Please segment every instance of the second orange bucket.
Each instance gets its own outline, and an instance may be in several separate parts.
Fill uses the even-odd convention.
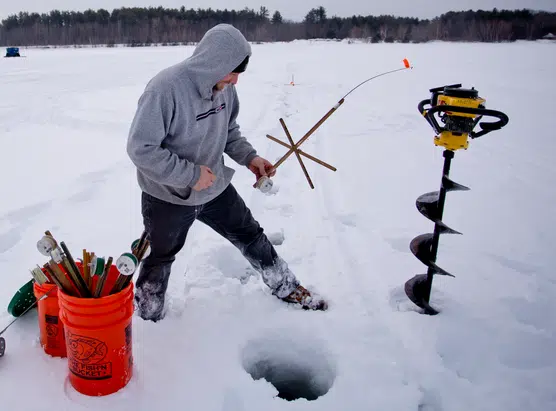
[[[40,342],[46,354],[56,357],[66,357],[66,345],[63,325],[59,318],[59,311],[58,290],[55,284],[46,284],[40,285],[35,282],[33,286],[33,292],[38,301],[38,314],[40,337]],[[44,299],[40,300],[47,292],[48,294]]]
[[[111,394],[125,387],[132,377],[132,368],[133,362],[132,345],[133,286],[131,282],[125,289],[116,294],[98,298],[78,298],[67,295],[60,290],[59,294],[60,316],[65,328],[70,383],[80,393],[91,396],[102,396]],[[110,270],[118,270],[113,265]]]

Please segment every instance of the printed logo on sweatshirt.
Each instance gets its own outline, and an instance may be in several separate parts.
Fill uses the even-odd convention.
[[[200,114],[196,116],[196,120],[199,121],[208,117],[213,114],[216,114],[223,110],[226,106],[225,103],[224,103],[219,106],[214,108],[204,113]]]

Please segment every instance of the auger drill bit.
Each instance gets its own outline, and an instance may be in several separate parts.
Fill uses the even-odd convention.
[[[440,190],[426,193],[418,197],[416,201],[416,207],[421,214],[434,223],[434,232],[418,235],[410,242],[410,250],[422,264],[428,267],[426,274],[418,274],[405,283],[405,293],[412,302],[424,310],[424,314],[433,315],[440,313],[430,305],[430,297],[434,275],[454,276],[436,264],[440,234],[462,234],[449,227],[442,221],[446,197],[446,193],[453,191],[466,191],[470,189],[449,179],[449,174],[455,150],[468,148],[468,137],[475,138],[501,128],[507,124],[509,120],[505,114],[498,111],[484,109],[485,100],[479,97],[476,89],[469,90],[461,89],[461,84],[448,86],[431,89],[432,95],[431,99],[420,101],[418,109],[437,134],[434,139],[435,145],[446,148],[443,153],[444,161]],[[485,116],[498,117],[498,122],[490,123],[478,123]],[[433,114],[439,114],[444,126],[440,126]],[[478,124],[483,129],[476,133],[472,131]],[[425,109],[425,105],[430,105],[431,109]]]
[[[433,233],[422,234],[414,238],[410,244],[410,249],[420,262],[428,267],[427,273],[418,275],[414,277],[405,284],[405,288],[406,294],[416,305],[425,310],[425,314],[434,315],[439,312],[433,308],[429,304],[433,278],[434,274],[456,277],[437,265],[436,261],[439,242],[439,238],[441,234],[461,234],[461,233],[448,227],[442,220],[446,195],[447,191],[454,191],[455,187],[459,187],[463,190],[467,188],[451,181],[448,177],[450,169],[451,160],[455,154],[451,151],[447,150],[443,153],[445,158],[442,182],[440,191],[428,193],[424,194],[417,199],[416,206],[419,212],[435,224]]]

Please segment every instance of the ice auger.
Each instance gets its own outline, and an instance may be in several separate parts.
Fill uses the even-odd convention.
[[[455,84],[431,89],[431,98],[420,102],[418,106],[419,111],[435,131],[434,144],[445,149],[443,153],[444,161],[440,191],[426,193],[418,197],[416,201],[416,206],[419,212],[434,223],[434,232],[419,235],[410,242],[410,249],[420,262],[428,267],[427,273],[417,275],[405,283],[405,292],[411,301],[424,310],[425,314],[434,315],[439,313],[429,303],[433,279],[434,275],[454,276],[436,264],[440,234],[462,234],[449,227],[442,221],[446,195],[447,192],[469,190],[469,188],[450,180],[449,175],[452,160],[456,150],[467,149],[469,144],[468,138],[474,139],[493,131],[498,130],[505,126],[509,120],[507,115],[499,111],[486,109],[484,104],[486,100],[480,97],[476,89],[463,89],[461,84]],[[482,117],[492,117],[498,120],[494,122],[481,122]],[[477,132],[473,131],[478,124],[481,130]],[[443,125],[439,125],[438,118]]]

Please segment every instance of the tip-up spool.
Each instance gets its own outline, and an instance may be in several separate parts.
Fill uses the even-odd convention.
[[[104,258],[102,257],[95,257],[92,261],[90,267],[90,273],[95,276],[99,276],[103,274],[105,267],[106,262]]]
[[[133,254],[129,253],[124,253],[118,258],[116,262],[116,266],[120,274],[128,276],[133,275],[138,265],[138,260]]]
[[[273,182],[270,178],[266,176],[261,176],[258,180],[255,185],[255,187],[261,191],[261,192],[266,194],[267,193],[271,190],[273,186]]]
[[[38,251],[43,255],[48,257],[51,253],[57,247],[57,243],[53,237],[45,235],[38,241],[36,246],[37,246]]]

